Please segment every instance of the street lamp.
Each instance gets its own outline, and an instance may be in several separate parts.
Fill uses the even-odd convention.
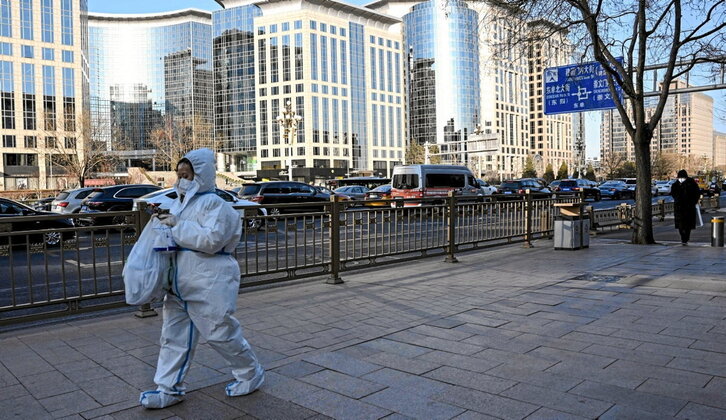
[[[302,120],[302,117],[296,114],[296,113],[292,108],[292,104],[289,99],[285,104],[285,108],[284,112],[276,117],[276,121],[280,126],[283,132],[283,137],[286,145],[289,145],[289,152],[286,160],[288,171],[288,180],[293,181],[292,168],[292,161],[297,133],[298,126]]]

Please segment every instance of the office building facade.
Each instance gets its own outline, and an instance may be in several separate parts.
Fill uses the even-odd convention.
[[[163,13],[128,15],[94,13],[89,15],[90,71],[91,86],[90,101],[92,121],[101,140],[128,165],[156,168],[156,163],[168,152],[159,138],[170,136],[191,147],[213,147],[213,78],[211,13],[199,10],[188,9]],[[163,164],[167,169],[171,163],[167,161]]]
[[[230,72],[215,65],[215,96],[225,98],[227,108],[220,113],[218,100],[215,131],[220,141],[234,146],[225,152],[231,157],[230,169],[234,171],[257,171],[262,178],[287,178],[288,165],[293,165],[293,178],[307,181],[359,172],[388,176],[395,165],[402,163],[405,149],[405,99],[404,58],[399,19],[337,1],[280,1],[264,2],[219,0],[226,9],[214,13],[215,59],[224,57],[230,68],[245,69],[237,87],[230,92],[228,78]],[[283,127],[277,120],[288,104],[302,120],[298,123],[296,134],[285,137]],[[235,108],[247,113],[239,121],[240,131],[230,130],[231,112]],[[216,44],[234,33],[236,49],[217,49]]]
[[[0,0],[0,122],[2,142],[0,146],[0,190],[63,188],[73,183],[64,167],[58,165],[58,155],[82,153],[82,127],[88,89],[87,4],[86,0]]]

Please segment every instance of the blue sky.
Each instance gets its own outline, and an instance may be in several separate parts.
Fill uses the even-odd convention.
[[[213,0],[89,0],[89,8],[90,12],[113,13],[152,13],[189,8],[195,8],[213,11],[222,8]],[[588,112],[586,116],[586,139],[587,157],[599,156],[599,132],[600,112]],[[714,92],[711,96],[715,96],[714,111],[720,114],[720,120],[718,115],[714,115],[714,127],[721,132],[726,131],[726,118],[723,114],[726,101],[726,93]],[[362,5],[370,2],[370,0],[348,0],[350,4]]]

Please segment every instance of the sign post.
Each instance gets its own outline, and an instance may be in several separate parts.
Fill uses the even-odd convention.
[[[595,62],[547,68],[544,71],[544,96],[545,102],[544,113],[548,115],[566,113],[571,113],[598,110],[612,109],[616,107],[608,86],[607,74],[599,62]],[[622,101],[622,91],[616,84],[616,93]],[[622,65],[622,57],[617,59]]]

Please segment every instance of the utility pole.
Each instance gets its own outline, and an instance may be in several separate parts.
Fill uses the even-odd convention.
[[[296,114],[296,113],[292,108],[292,104],[290,100],[287,100],[285,104],[285,109],[282,114],[281,114],[276,117],[276,122],[281,126],[284,140],[286,145],[289,145],[289,152],[286,161],[289,181],[293,181],[293,175],[292,171],[293,169],[292,160],[295,149],[295,143],[297,135],[297,129],[299,124],[302,120],[302,117]]]

